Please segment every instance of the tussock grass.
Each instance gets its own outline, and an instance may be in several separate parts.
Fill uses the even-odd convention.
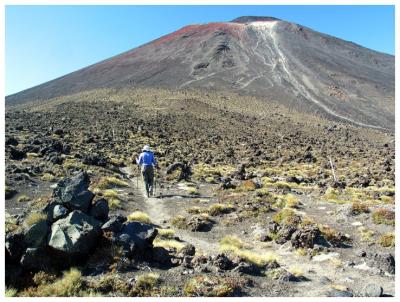
[[[381,236],[378,241],[381,246],[386,247],[394,247],[395,245],[395,234],[391,232],[392,233],[387,233]]]
[[[25,195],[22,195],[18,197],[17,201],[20,202],[27,202],[31,200],[29,196]]]
[[[150,224],[151,222],[151,221],[150,217],[145,213],[140,211],[136,211],[127,216],[127,220],[130,221],[135,221],[139,222],[146,223]]]
[[[199,214],[201,212],[201,208],[197,206],[193,206],[195,207],[192,207],[185,210],[190,214]]]
[[[227,235],[220,240],[220,246],[226,248],[226,250],[228,250],[232,247],[233,250],[235,248],[242,249],[247,247],[245,243],[238,237],[233,235]]]
[[[277,257],[274,253],[270,252],[264,253],[258,253],[247,249],[250,247],[244,244],[238,237],[234,236],[226,236],[220,240],[220,251],[222,252],[231,253],[244,259],[249,262],[254,264],[260,267],[264,266],[267,264],[272,263],[277,261]]]
[[[229,204],[227,205],[219,203],[217,203],[210,206],[207,211],[211,216],[216,216],[218,215],[230,213],[234,208],[233,206]]]
[[[121,200],[117,198],[110,198],[106,201],[108,201],[108,205],[110,210],[114,210],[122,208]]]
[[[393,204],[394,202],[394,198],[389,196],[382,195],[381,197],[380,195],[380,199],[383,203],[388,204]]]
[[[360,226],[358,229],[359,232],[361,237],[361,241],[365,242],[369,244],[374,244],[375,242],[375,241],[374,237],[375,233],[373,230],[369,230],[364,227],[365,226]]]
[[[68,159],[65,159],[62,165],[63,169],[67,170],[72,169],[85,169],[86,165],[80,162],[75,159],[71,158],[66,158]]]
[[[334,243],[339,243],[341,240],[341,236],[340,232],[331,227],[327,225],[318,225],[318,227],[321,233],[325,238],[328,241]]]
[[[26,227],[29,227],[41,221],[45,221],[47,219],[47,215],[43,213],[39,212],[32,212],[25,218],[24,223]]]
[[[164,239],[157,237],[153,242],[153,246],[156,247],[162,247],[166,249],[173,249],[179,252],[181,250],[185,247],[185,244],[176,240],[172,239]]]
[[[301,218],[300,216],[296,214],[294,210],[287,208],[285,208],[283,209],[277,213],[272,217],[273,221],[279,224],[288,225],[294,226],[301,222]]]
[[[103,192],[103,196],[107,198],[118,198],[119,196],[118,192],[116,190],[110,189],[108,189]]]
[[[249,180],[244,180],[246,181],[243,181],[241,185],[238,188],[239,191],[252,191],[256,190],[256,185],[253,181]]]
[[[117,187],[128,187],[128,183],[122,180],[115,177],[105,177],[101,178],[97,185],[97,187],[104,190],[105,189],[109,189]]]
[[[358,215],[364,213],[368,213],[369,211],[368,205],[365,204],[359,201],[353,201],[351,208],[351,213],[354,215]]]
[[[210,276],[200,275],[202,276],[197,276],[188,280],[185,285],[183,289],[183,295],[191,297],[224,297],[233,296],[235,291],[239,288],[239,283],[235,279],[228,277]]]
[[[160,275],[155,273],[149,273],[138,276],[138,277],[135,284],[135,288],[144,290],[148,290],[153,288],[154,287],[159,284],[160,280]]]
[[[89,283],[89,286],[99,292],[106,293],[112,293],[113,296],[127,296],[129,295],[130,287],[129,283],[121,278],[121,277],[112,273],[108,273],[104,275],[97,281],[96,281]]]
[[[46,181],[51,182],[55,180],[55,176],[49,173],[44,173],[41,178],[42,181]]]
[[[170,222],[171,224],[172,225],[176,227],[181,229],[185,229],[187,225],[187,220],[184,216],[180,215],[176,215],[178,216],[173,217]]]
[[[387,209],[381,208],[376,210],[375,210],[372,215],[373,222],[376,224],[380,224],[393,225],[395,224],[395,212]]]
[[[196,195],[194,196],[200,195],[200,194],[197,188],[196,188],[191,187],[187,189],[188,194],[191,195]]]
[[[294,195],[292,194],[288,194],[284,196],[285,204],[286,207],[290,208],[294,208],[298,207],[300,203],[298,198]]]
[[[78,296],[80,295],[82,283],[81,272],[75,268],[72,268],[68,271],[64,272],[62,278],[58,279],[54,283],[46,284],[41,285],[37,287],[36,292],[30,291],[31,295],[39,296],[44,297],[67,297]]]
[[[6,286],[5,293],[5,297],[16,297],[18,292],[17,289],[8,287],[8,289]]]
[[[160,237],[169,238],[173,238],[174,234],[175,236],[175,231],[172,229],[162,229],[158,228],[157,231],[158,229],[158,234]]]
[[[304,276],[304,272],[302,268],[298,266],[294,266],[290,268],[289,269],[288,271],[297,278],[303,277]]]

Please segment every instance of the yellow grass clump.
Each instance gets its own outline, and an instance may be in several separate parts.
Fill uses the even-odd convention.
[[[47,219],[47,215],[43,213],[39,212],[32,212],[25,218],[24,223],[27,227],[29,227],[41,221],[43,221]]]
[[[135,221],[145,223],[151,223],[151,221],[150,217],[145,213],[140,211],[136,211],[127,216],[127,220],[130,221]]]

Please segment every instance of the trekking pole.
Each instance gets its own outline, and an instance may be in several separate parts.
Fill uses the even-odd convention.
[[[156,195],[157,182],[156,173],[154,173],[154,195]]]
[[[139,174],[139,167],[137,164],[137,170],[136,168],[137,172],[137,176],[136,178],[137,182],[136,180],[137,188],[138,189]]]

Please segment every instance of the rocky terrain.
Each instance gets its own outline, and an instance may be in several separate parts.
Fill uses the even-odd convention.
[[[6,216],[6,296],[352,296],[393,296],[395,292],[395,164],[394,133],[323,118],[314,114],[290,109],[280,102],[231,92],[137,88],[104,88],[69,94],[64,96],[6,107],[6,176],[5,200]],[[146,199],[136,168],[132,163],[144,144],[150,144],[159,162],[156,178],[155,196]]]
[[[346,121],[356,125],[385,130],[394,131],[394,97],[395,89],[394,56],[377,52],[360,46],[313,30],[300,25],[269,17],[242,17],[228,22],[220,22],[190,25],[139,47],[57,79],[7,97],[6,100],[9,105],[38,100],[43,100],[99,88],[118,88],[159,87],[171,89],[196,88],[219,91],[234,91],[238,93],[257,96],[265,100],[264,107],[271,99],[297,111],[318,114],[333,120]]]

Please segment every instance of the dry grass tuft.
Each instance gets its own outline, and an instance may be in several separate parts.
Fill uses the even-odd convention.
[[[395,212],[387,209],[381,208],[373,212],[372,217],[374,223],[379,224],[394,225],[395,223]]]
[[[18,197],[17,201],[20,202],[27,202],[31,200],[29,196],[25,195],[22,195]]]
[[[156,247],[162,247],[166,249],[173,249],[179,252],[181,250],[184,248],[185,244],[176,240],[172,239],[162,239],[158,237],[153,241],[153,246]]]
[[[158,229],[158,234],[160,237],[169,238],[173,238],[174,234],[175,236],[175,231],[172,229],[162,229],[158,228],[157,231]]]
[[[130,221],[135,221],[150,224],[151,222],[151,221],[150,217],[145,213],[140,211],[136,211],[127,216],[127,220]]]
[[[383,235],[382,235],[379,240],[379,244],[384,247],[394,247],[395,245],[395,234],[393,233],[387,233]]]
[[[128,187],[128,183],[122,180],[115,177],[104,177],[102,178],[101,178],[97,185],[98,188],[103,189],[110,189],[116,187]]]
[[[219,203],[217,203],[210,206],[207,211],[212,216],[216,216],[218,215],[230,213],[235,208],[231,205],[227,205]]]
[[[262,254],[248,250],[249,247],[244,244],[238,237],[234,236],[226,236],[220,240],[220,250],[223,252],[231,253],[244,259],[249,262],[261,267],[274,262],[277,262],[277,257],[274,253],[270,252]]]
[[[24,223],[26,227],[29,227],[41,221],[45,221],[47,219],[47,215],[41,212],[32,212],[25,218]]]
[[[369,209],[367,205],[359,201],[354,201],[352,204],[351,209],[351,213],[354,215],[358,215],[364,213],[368,213],[369,211]]]
[[[189,280],[185,285],[183,291],[184,296],[197,297],[224,297],[233,296],[236,290],[240,288],[238,283],[235,279],[227,277],[212,276],[208,276],[200,275],[202,276],[197,276]]]
[[[187,226],[187,220],[184,216],[180,215],[176,215],[178,216],[173,217],[170,222],[171,224],[172,225],[180,229],[185,229]]]

